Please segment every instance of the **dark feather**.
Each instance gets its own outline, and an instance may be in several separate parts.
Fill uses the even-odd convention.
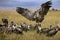
[[[42,4],[40,9],[39,9],[33,13],[29,10],[25,8],[19,7],[17,7],[16,11],[23,16],[30,20],[32,20],[38,22],[42,22],[44,19],[45,14],[46,15],[48,11],[51,6],[52,2],[51,4],[51,1],[49,1],[47,2]]]

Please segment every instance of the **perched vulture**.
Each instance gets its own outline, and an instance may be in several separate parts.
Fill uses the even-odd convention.
[[[51,6],[52,2],[51,1],[47,1],[47,2],[42,4],[40,9],[39,9],[33,13],[29,10],[25,8],[19,7],[16,8],[16,11],[23,16],[30,20],[35,21],[38,23],[39,21],[41,23],[44,19],[44,17],[47,13],[49,9]]]

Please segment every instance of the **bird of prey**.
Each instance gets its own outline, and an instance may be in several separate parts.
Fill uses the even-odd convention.
[[[52,2],[50,1],[48,1],[42,4],[40,9],[39,9],[33,13],[28,9],[27,8],[17,7],[16,10],[18,13],[30,20],[35,21],[37,22],[35,23],[40,23],[44,20],[44,16],[47,15],[48,12],[52,4]]]

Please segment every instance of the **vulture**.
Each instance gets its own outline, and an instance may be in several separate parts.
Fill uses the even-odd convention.
[[[52,2],[50,1],[48,1],[44,3],[40,6],[42,7],[40,8],[36,11],[32,13],[29,9],[20,7],[16,7],[16,9],[17,13],[18,13],[28,19],[34,21],[36,21],[36,23],[40,23],[44,20],[44,16],[47,15],[48,12],[52,4]]]
[[[51,36],[49,37],[56,35],[58,31],[58,28],[51,30],[47,33],[47,36]]]

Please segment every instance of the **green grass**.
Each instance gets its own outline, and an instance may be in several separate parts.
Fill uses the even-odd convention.
[[[17,34],[11,33],[13,34],[5,34],[7,33],[0,34],[0,40],[60,40],[60,32],[58,32],[55,36],[51,37],[48,37],[45,35],[44,34],[42,35],[37,34],[35,30],[27,32],[24,32],[24,35]],[[9,23],[9,25],[11,21],[15,21],[13,22],[20,24],[22,22],[26,22],[28,24],[33,24],[34,26],[35,22],[27,20],[27,19],[17,13],[18,12],[12,11],[3,11],[5,12],[1,11],[0,12],[0,23],[2,23],[1,19],[4,17],[6,17],[8,19]],[[47,15],[45,17],[44,21],[42,23],[42,27],[49,27],[49,25],[53,24],[51,25],[56,26],[58,24],[60,24],[60,11],[49,11]]]

